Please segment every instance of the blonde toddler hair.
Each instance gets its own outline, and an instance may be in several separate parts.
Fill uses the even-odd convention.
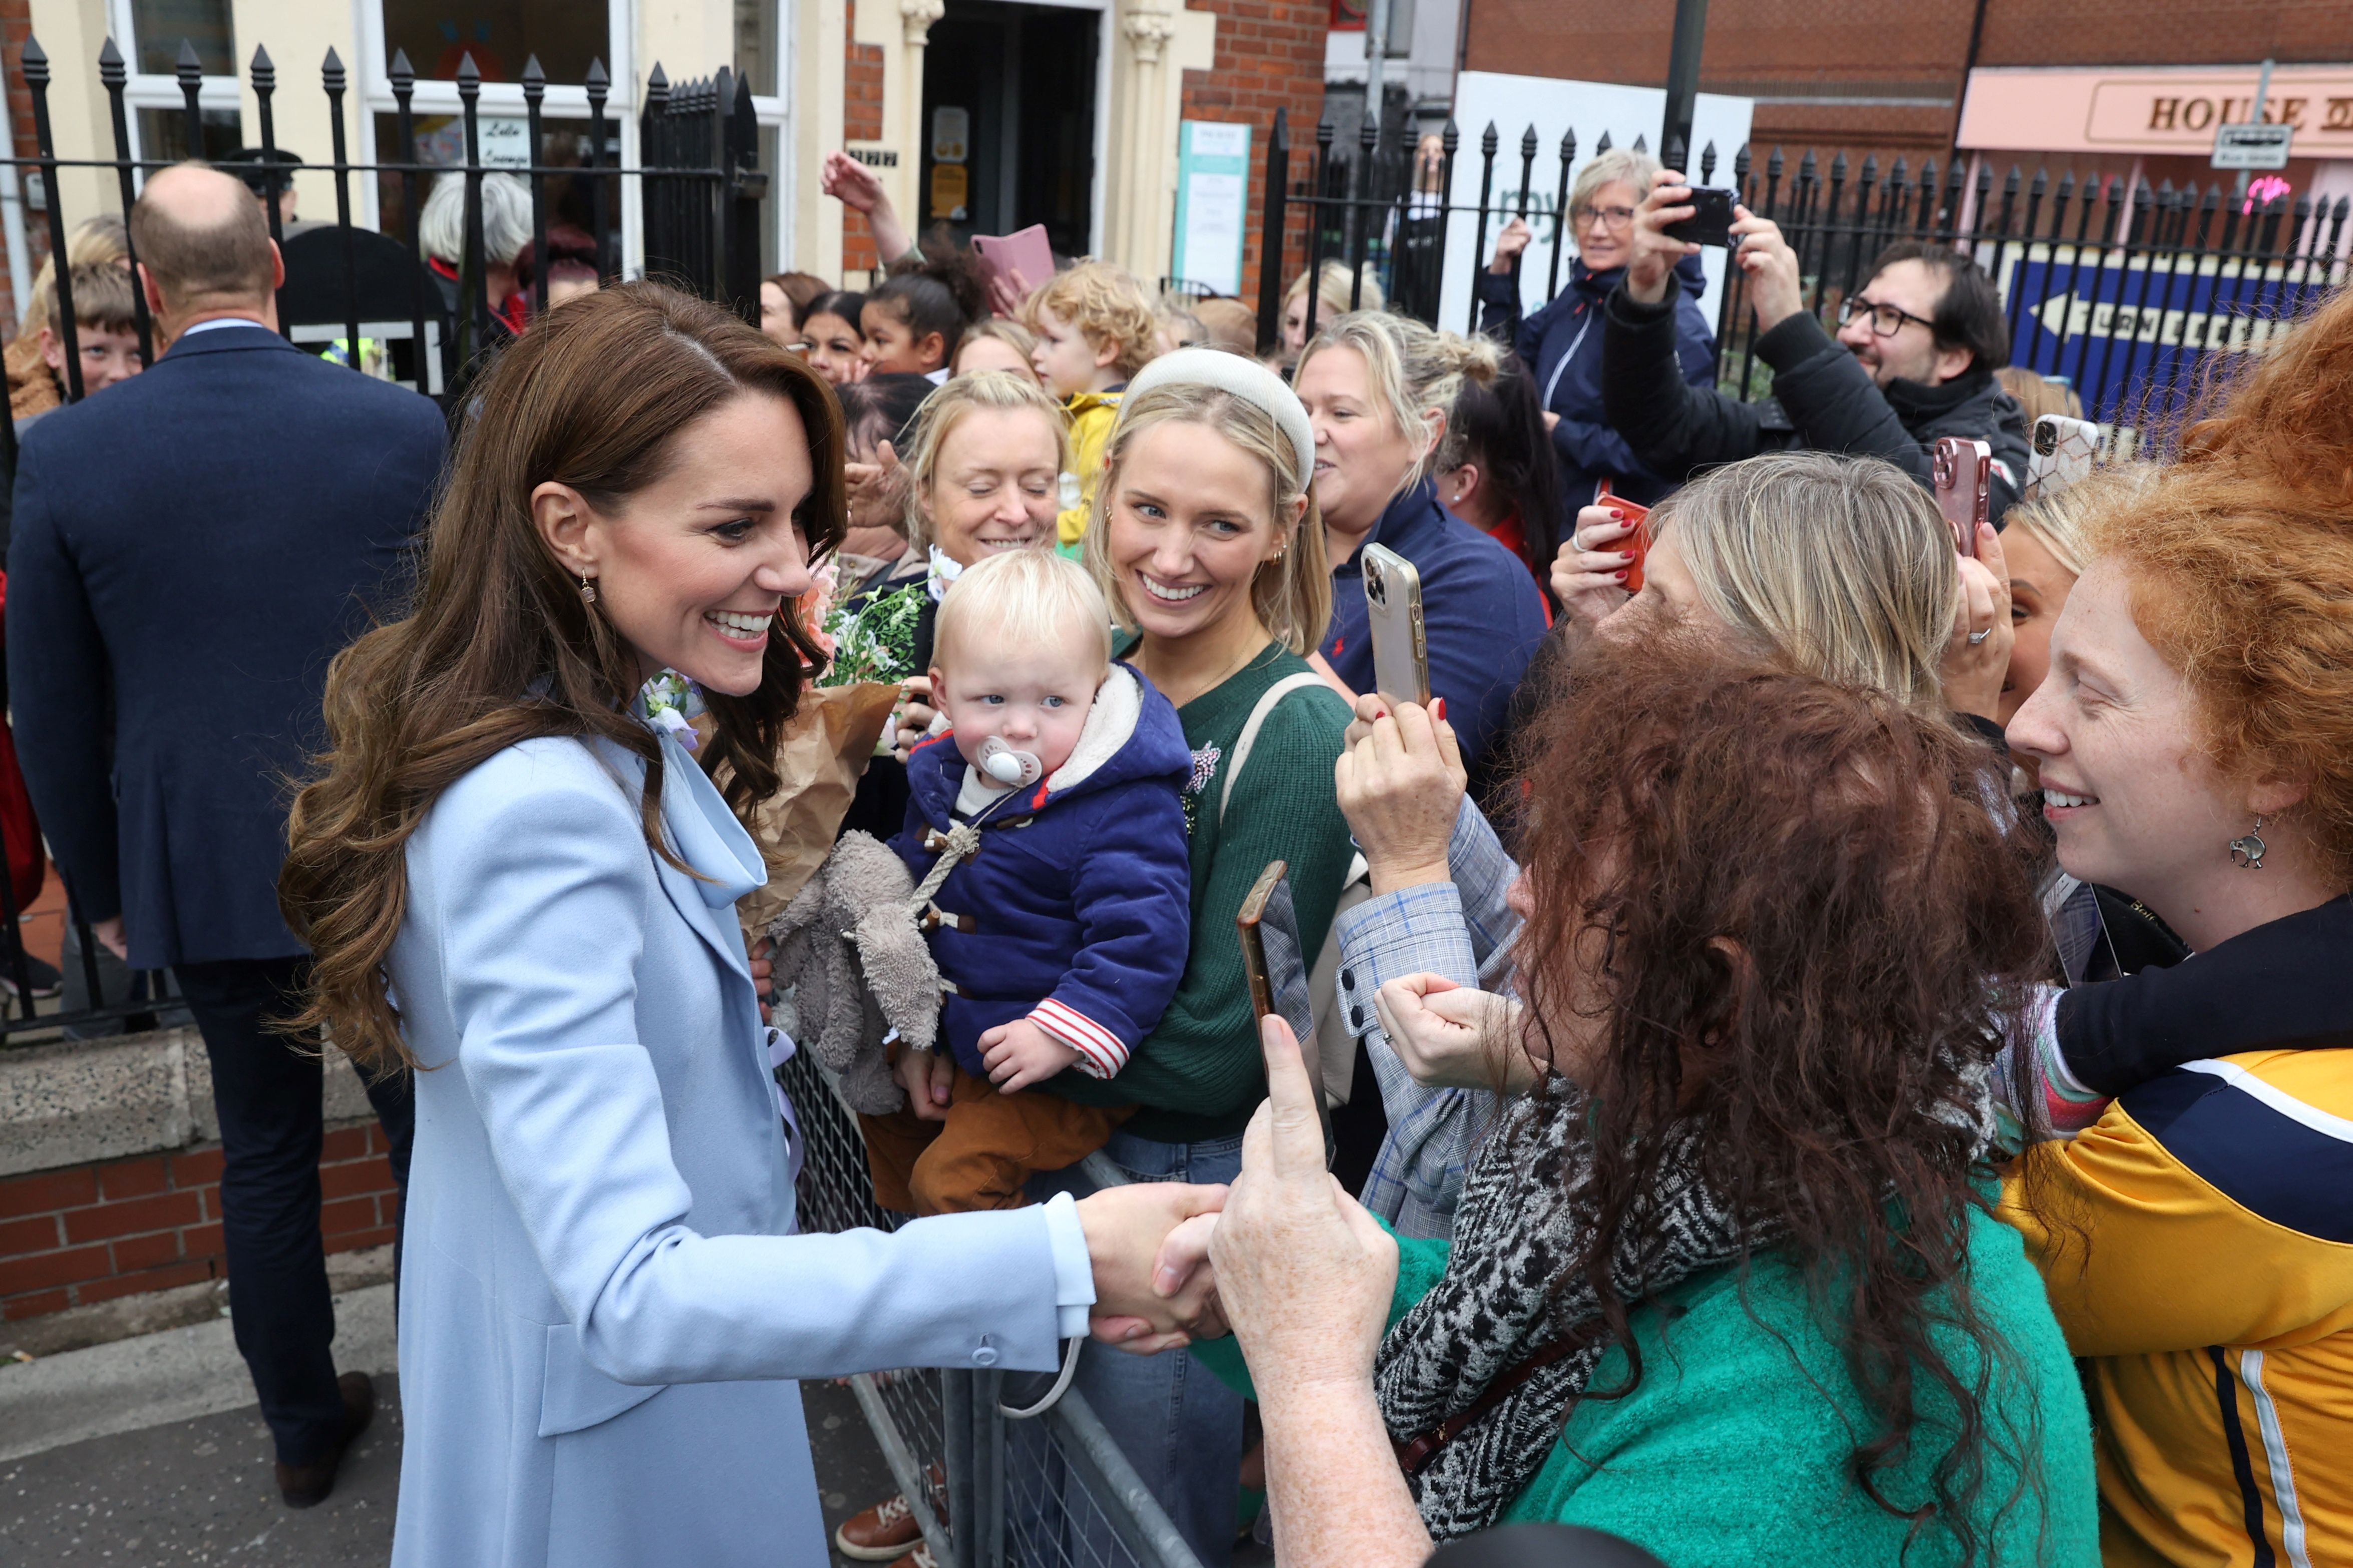
[[[1159,353],[1155,336],[1158,324],[1153,301],[1140,282],[1123,267],[1098,260],[1084,260],[1060,273],[1032,294],[1025,306],[1025,323],[1042,334],[1039,313],[1047,310],[1081,332],[1098,352],[1108,346],[1117,351],[1113,368],[1122,379],[1131,377]]]
[[[1105,466],[1082,548],[1086,567],[1124,625],[1136,624],[1124,582],[1110,558],[1107,523],[1121,468],[1140,433],[1163,424],[1195,424],[1214,432],[1265,465],[1269,479],[1269,516],[1277,529],[1302,497],[1307,506],[1277,558],[1261,563],[1250,585],[1251,602],[1261,625],[1290,651],[1303,657],[1321,643],[1330,616],[1332,587],[1324,525],[1310,488],[1313,472],[1303,471],[1298,448],[1268,409],[1229,390],[1195,381],[1157,385],[1126,399],[1105,453]]]
[[[1102,668],[1108,670],[1113,647],[1112,617],[1106,597],[1086,567],[1049,549],[1024,549],[990,556],[964,570],[943,596],[934,619],[934,662],[951,669],[960,637],[980,633],[993,636],[1019,648],[1062,647],[1091,631],[1098,637]]]
[[[1345,262],[1326,259],[1316,275],[1317,304],[1319,314],[1326,302],[1345,310],[1351,286],[1351,274]],[[1361,291],[1356,309],[1365,312],[1383,310],[1387,301],[1373,263],[1367,261],[1361,266]],[[1283,311],[1287,315],[1292,306],[1299,301],[1306,292],[1310,275],[1303,271],[1295,278],[1284,295]]]
[[[1020,321],[1000,317],[990,317],[966,329],[959,339],[957,349],[950,363],[952,372],[967,346],[978,339],[992,339],[1004,342],[1019,354],[1025,363],[1029,362],[1038,343],[1037,335]]]
[[[951,377],[923,401],[907,430],[901,459],[908,477],[904,530],[912,546],[922,550],[930,544],[929,523],[921,510],[920,498],[929,493],[935,480],[942,448],[956,424],[974,409],[1031,410],[1055,433],[1059,473],[1071,466],[1067,414],[1029,377],[1001,370]]]

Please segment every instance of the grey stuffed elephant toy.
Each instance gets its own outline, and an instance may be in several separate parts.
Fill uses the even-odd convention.
[[[932,1049],[937,1041],[942,992],[939,972],[917,923],[910,873],[896,855],[866,832],[845,833],[826,862],[767,929],[776,944],[772,961],[775,985],[793,990],[797,1042],[837,1075],[841,1097],[855,1111],[882,1115],[905,1108],[905,1095],[889,1069],[882,1039],[895,1027],[903,1048]]]

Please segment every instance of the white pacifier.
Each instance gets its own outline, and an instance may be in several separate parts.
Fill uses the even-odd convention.
[[[1035,754],[1010,747],[1000,737],[989,736],[983,741],[978,760],[980,767],[993,780],[1008,787],[1022,787],[1037,783],[1043,775],[1042,763]]]

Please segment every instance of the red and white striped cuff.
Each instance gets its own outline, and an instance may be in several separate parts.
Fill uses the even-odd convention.
[[[1060,1001],[1050,998],[1039,1005],[1029,1016],[1032,1023],[1081,1054],[1076,1066],[1085,1075],[1105,1080],[1114,1076],[1125,1065],[1131,1049],[1109,1030]]]

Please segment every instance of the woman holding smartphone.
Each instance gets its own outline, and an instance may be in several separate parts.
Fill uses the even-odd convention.
[[[1269,862],[1286,860],[1303,951],[1316,952],[1327,933],[1351,851],[1333,788],[1347,710],[1305,662],[1327,617],[1329,584],[1321,522],[1310,489],[1315,446],[1303,408],[1278,378],[1251,361],[1217,350],[1179,350],[1152,362],[1130,385],[1107,448],[1107,466],[1084,541],[1084,560],[1136,642],[1127,657],[1176,708],[1195,763],[1186,799],[1191,849],[1190,955],[1175,1000],[1115,1080],[1064,1076],[1071,1098],[1141,1106],[1103,1151],[1132,1180],[1225,1183],[1239,1168],[1243,1128],[1265,1090],[1235,916]],[[1243,1432],[1242,1400],[1182,1355],[1139,1359],[1087,1347],[1078,1384],[1201,1561],[1217,1563],[1231,1547]]]
[[[1340,680],[1360,696],[1374,692],[1376,681],[1362,574],[1363,547],[1377,542],[1406,558],[1420,575],[1430,694],[1457,729],[1467,763],[1475,770],[1501,740],[1511,697],[1547,624],[1540,594],[1511,551],[1440,507],[1430,471],[1445,436],[1449,412],[1464,380],[1493,380],[1500,363],[1493,343],[1435,331],[1408,317],[1359,310],[1335,320],[1308,344],[1294,380],[1315,432],[1315,495],[1328,529],[1333,616],[1320,649]]]
[[[315,994],[302,1017],[368,1072],[412,1069],[418,1125],[406,1212],[401,1354],[406,1442],[395,1563],[749,1564],[823,1559],[819,1510],[795,1379],[903,1365],[1052,1367],[1088,1312],[1147,1302],[1148,1234],[1216,1200],[1199,1187],[1134,1187],[1001,1214],[945,1216],[890,1234],[794,1235],[797,1133],[768,1069],[782,1042],[762,1025],[733,902],[765,876],[738,815],[779,787],[770,759],[816,655],[791,608],[844,526],[838,405],[807,363],[716,306],[641,282],[579,300],[519,341],[489,372],[428,533],[415,611],[347,648],[327,679],[328,753],[295,804],[280,902],[315,955]]]

